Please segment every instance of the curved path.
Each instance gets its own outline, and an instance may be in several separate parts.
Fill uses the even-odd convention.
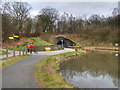
[[[42,59],[50,55],[61,54],[59,53],[71,52],[75,50],[72,49],[66,49],[57,51],[52,51],[44,52],[46,51],[40,52],[37,53],[39,54],[33,54],[33,56],[31,56],[15,63],[2,70],[2,88],[40,88],[40,86],[35,82],[33,74],[33,69],[36,63],[40,61]]]

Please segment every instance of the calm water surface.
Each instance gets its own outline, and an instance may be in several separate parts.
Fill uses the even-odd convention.
[[[118,57],[114,55],[116,54],[114,53],[109,52],[93,51],[88,51],[88,53],[86,54],[84,54],[74,59],[70,59],[72,60],[66,62],[62,62],[60,65],[61,70],[60,71],[65,79],[66,79],[66,81],[79,88],[117,88],[118,86]]]

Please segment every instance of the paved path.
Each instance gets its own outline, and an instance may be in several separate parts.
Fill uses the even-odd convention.
[[[31,55],[52,55],[64,53],[68,52],[72,52],[76,50],[73,49],[66,48],[63,50],[51,51],[41,51],[36,54],[34,53]]]
[[[65,48],[64,50],[52,51],[41,51],[36,54],[33,52],[32,56],[33,55],[53,55],[67,52],[75,51],[72,49]],[[6,55],[0,55],[0,59],[6,58]],[[15,56],[18,56],[19,54],[18,50],[17,52],[16,50]],[[8,54],[8,57],[13,57],[13,54]],[[22,50],[21,52],[21,56],[23,54]],[[13,53],[11,49],[10,51]],[[25,52],[24,51],[24,53],[25,53]],[[28,54],[29,54],[29,53],[28,52]]]
[[[40,61],[42,59],[50,55],[58,54],[68,52],[75,51],[71,49],[64,49],[66,50],[52,51],[44,52],[40,52],[37,54],[31,54],[34,55],[27,58],[17,62],[8,67],[3,69],[2,72],[2,87],[5,88],[40,88],[40,86],[35,82],[33,74],[33,70],[36,63]]]

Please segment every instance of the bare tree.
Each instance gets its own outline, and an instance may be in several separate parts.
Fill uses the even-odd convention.
[[[94,25],[99,25],[100,23],[101,17],[98,15],[96,14],[89,17],[89,22]]]
[[[5,42],[9,40],[9,36],[11,36],[14,30],[13,24],[11,22],[11,18],[9,14],[2,14],[2,41]]]
[[[68,23],[69,18],[69,14],[65,12],[64,11],[63,15],[60,16],[60,23],[61,21],[60,29],[62,33],[64,33],[68,32],[69,28],[69,21]]]
[[[39,15],[35,17],[35,24],[34,22],[35,30],[35,34],[39,36],[41,32],[46,32],[42,30],[46,30],[43,28],[47,27],[43,25],[46,25],[45,22],[43,23],[42,24],[41,15]]]
[[[30,18],[28,18],[28,20],[26,24],[24,25],[25,27],[24,28],[25,32],[25,36],[29,36],[30,32],[32,31],[33,23],[32,19]]]
[[[58,12],[55,8],[49,7],[45,7],[47,8],[43,8],[40,13],[40,17],[39,18],[41,19],[38,19],[42,21],[42,24],[43,32],[47,31],[45,32],[52,31],[53,32],[55,25],[55,21],[57,20],[58,16]]]
[[[113,13],[112,11],[112,16],[117,16],[118,14],[118,8],[114,8]]]
[[[26,2],[7,2],[3,5],[7,6],[5,8],[7,9],[3,12],[6,12],[10,14],[12,18],[14,23],[15,23],[17,31],[16,31],[18,35],[24,31],[23,28],[28,19],[29,11],[31,10],[31,6]]]

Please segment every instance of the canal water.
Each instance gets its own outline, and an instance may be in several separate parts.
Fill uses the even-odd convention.
[[[62,62],[60,65],[60,71],[65,79],[66,81],[79,88],[117,88],[118,86],[118,57],[114,55],[116,54],[112,52],[95,51],[88,51],[87,54],[84,54],[78,57],[65,62]]]

